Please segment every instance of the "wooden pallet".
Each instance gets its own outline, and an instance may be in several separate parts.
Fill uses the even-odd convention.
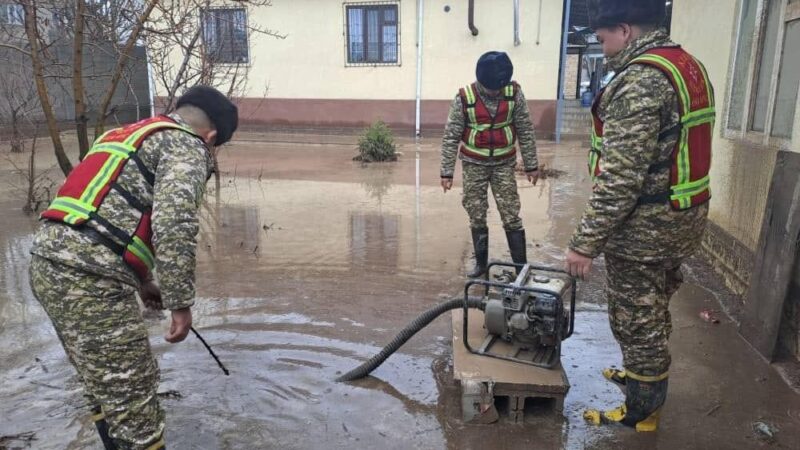
[[[459,309],[452,312],[453,340],[454,378],[462,383],[462,410],[465,421],[487,423],[497,420],[501,415],[507,417],[510,422],[523,423],[527,403],[544,400],[551,402],[553,413],[559,414],[563,412],[564,401],[570,386],[564,370],[560,363],[552,370],[474,354],[467,351],[463,343],[463,311]],[[483,327],[484,320],[482,311],[470,310],[468,336],[470,345],[475,349],[479,349],[489,335]],[[494,343],[492,351],[505,354],[513,354],[515,350],[510,344],[501,341]]]

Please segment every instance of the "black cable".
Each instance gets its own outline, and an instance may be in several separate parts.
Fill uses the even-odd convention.
[[[190,327],[191,332],[192,331],[205,347],[217,363],[227,377],[230,374],[227,368],[223,364],[206,341],[204,339],[195,329],[194,327]]]
[[[405,328],[387,345],[377,354],[361,365],[341,376],[335,380],[339,382],[344,382],[356,380],[365,377],[382,364],[386,359],[403,345],[414,335],[444,313],[451,310],[464,307],[464,299],[453,299],[435,306],[421,314]],[[483,309],[484,304],[481,298],[469,298],[466,305],[471,308]]]

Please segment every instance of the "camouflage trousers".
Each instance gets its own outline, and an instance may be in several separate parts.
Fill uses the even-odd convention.
[[[668,345],[668,340],[672,330],[671,316],[669,310],[670,299],[684,281],[680,268],[682,260],[670,260],[654,263],[635,262],[606,254],[607,280],[606,292],[609,318],[612,331],[622,350],[624,368],[629,371],[642,376],[658,376],[668,371],[671,361]]]
[[[505,231],[513,231],[523,228],[522,220],[519,215],[521,206],[516,181],[513,164],[506,164],[493,166],[476,164],[463,161],[463,189],[462,204],[469,217],[471,229],[487,229],[488,189],[490,185]]]
[[[33,255],[30,269],[31,285],[34,294],[49,316],[68,357],[83,382],[87,398],[101,409],[109,426],[109,433],[120,449],[136,449],[159,448],[165,426],[165,415],[158,402],[157,391],[160,376],[157,364],[152,354],[145,325],[132,287],[112,279],[95,275]]]

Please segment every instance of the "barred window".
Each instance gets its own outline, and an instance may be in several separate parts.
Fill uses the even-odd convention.
[[[0,6],[0,24],[15,25],[24,25],[24,11],[22,5],[18,4],[4,4]]]
[[[374,4],[354,4],[346,6],[347,54],[347,63],[352,64],[399,64],[399,47],[398,8],[397,4],[376,3]]]
[[[232,64],[249,63],[249,47],[247,29],[247,13],[245,8],[218,8],[203,10],[202,15],[202,35],[206,53],[213,62],[223,64]]]

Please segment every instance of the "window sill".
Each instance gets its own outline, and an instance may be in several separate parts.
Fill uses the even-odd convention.
[[[364,67],[400,67],[403,65],[399,62],[392,63],[345,63],[345,67],[351,68]]]
[[[776,150],[790,150],[792,145],[792,140],[787,138],[768,136],[763,133],[751,131],[743,132],[739,130],[726,129],[722,131],[722,138],[729,140],[736,140],[741,141],[765,148]]]

